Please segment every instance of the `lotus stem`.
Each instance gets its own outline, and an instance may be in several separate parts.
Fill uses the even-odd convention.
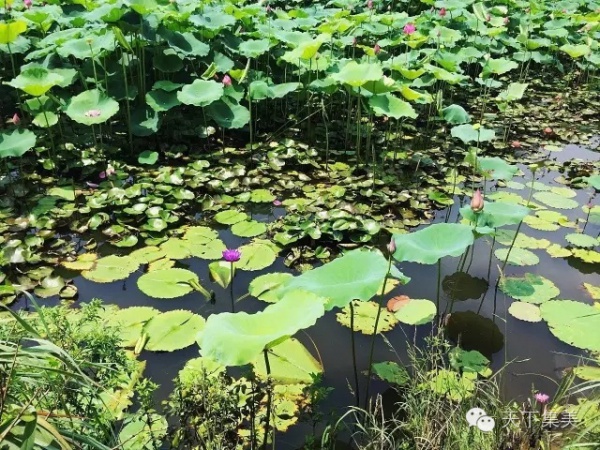
[[[438,312],[439,310],[440,298],[440,294],[441,274],[441,257],[437,262],[437,273],[436,294],[436,306]],[[466,257],[465,260],[466,262]]]
[[[131,117],[130,104],[128,84],[127,78],[127,74],[125,68],[123,64],[123,58],[124,52],[122,52],[121,62],[121,66],[123,75],[125,92],[126,96],[125,100],[127,117],[128,135],[130,149],[130,153],[133,154],[133,143],[131,121]]]
[[[231,276],[230,287],[231,307],[232,313],[235,313],[234,289],[233,287],[234,275],[234,262],[231,262],[230,265]]]
[[[268,438],[270,430],[271,411],[272,405],[272,390],[270,385],[271,377],[271,371],[268,354],[268,350],[265,348],[263,351],[264,358],[267,376],[267,411],[266,418],[265,433],[262,446],[263,450],[267,450]]]
[[[355,337],[354,328],[355,314],[355,310],[352,301],[349,304],[350,308],[351,338],[352,354],[354,375],[355,383],[355,392],[356,406],[359,406],[360,393],[359,392],[359,384],[357,364],[356,354]]]
[[[379,305],[374,326],[374,332],[372,337],[369,355],[369,359],[367,375],[367,382],[365,398],[365,408],[367,407],[369,398],[369,394],[370,384],[372,373],[373,355],[374,351],[375,341],[377,334],[378,325],[381,315],[382,305]],[[386,274],[384,278],[383,284],[380,296],[383,299],[387,282],[390,272],[392,261],[392,257],[390,253],[388,256],[388,268]]]

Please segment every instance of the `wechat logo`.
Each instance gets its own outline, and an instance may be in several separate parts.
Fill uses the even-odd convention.
[[[493,431],[495,425],[495,421],[492,417],[488,416],[484,410],[480,408],[473,408],[466,412],[466,419],[470,427],[471,426],[475,426],[483,432],[489,432]]]

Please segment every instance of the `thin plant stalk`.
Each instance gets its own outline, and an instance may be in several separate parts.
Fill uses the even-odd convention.
[[[356,406],[359,406],[360,393],[359,392],[359,381],[358,374],[356,353],[355,336],[354,328],[355,316],[355,310],[352,301],[349,303],[350,309],[351,338],[352,354],[353,366],[355,385],[355,392]]]
[[[268,354],[268,350],[265,348],[263,351],[267,377],[267,409],[265,429],[265,433],[262,446],[263,450],[267,450],[268,438],[270,430],[271,413],[272,403],[272,390],[270,385],[271,375],[271,371],[269,359]]]
[[[235,313],[235,309],[234,290],[233,286],[234,276],[234,261],[230,262],[231,280],[229,285],[230,287],[231,307],[232,313]]]

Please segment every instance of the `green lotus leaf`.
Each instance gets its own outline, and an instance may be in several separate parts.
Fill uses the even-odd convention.
[[[600,381],[600,367],[594,366],[580,366],[573,369],[573,373],[579,378],[583,380],[594,381]]]
[[[509,59],[505,58],[500,58],[496,59],[492,58],[489,58],[483,67],[483,70],[481,75],[484,79],[490,75],[501,75],[519,67],[518,63]]]
[[[285,83],[274,85],[262,80],[256,80],[249,84],[248,93],[249,99],[256,100],[283,98],[286,95],[297,90],[301,87],[301,84],[296,82]]]
[[[294,277],[288,273],[269,273],[258,277],[251,281],[248,288],[249,294],[259,299],[270,303],[274,303],[280,299],[275,290],[291,278]]]
[[[493,130],[487,129],[483,127],[477,128],[471,124],[464,124],[455,126],[451,130],[451,136],[460,139],[464,144],[468,144],[470,142],[485,142],[493,140],[495,137],[495,133]]]
[[[358,331],[366,335],[372,335],[378,333],[389,331],[399,322],[394,315],[385,308],[380,307],[378,303],[371,301],[359,301],[353,300],[352,303],[354,311],[354,318],[352,318],[352,310],[349,304],[344,307],[340,312],[336,314],[336,320],[344,326],[351,328],[353,324],[353,331]],[[381,310],[377,330],[375,330],[375,326],[378,310]],[[352,319],[355,322],[352,324]]]
[[[180,259],[185,259],[191,256],[192,248],[192,244],[190,241],[182,239],[172,237],[160,245],[160,249],[164,252],[166,258],[177,260]]]
[[[370,251],[357,249],[349,252],[338,258],[322,266],[306,272],[285,282],[277,291],[277,295],[281,296],[288,292],[298,289],[306,290],[328,299],[325,308],[330,310],[336,307],[344,307],[352,300],[356,299],[366,301],[379,294],[388,270],[389,263],[380,251]],[[403,282],[409,282],[405,276]],[[357,277],[358,272],[361,276]]]
[[[235,224],[231,227],[231,231],[234,235],[242,237],[252,237],[260,235],[266,232],[267,227],[264,223],[253,220],[246,220]]]
[[[206,322],[204,318],[189,311],[181,310],[174,310],[156,315],[149,320],[143,328],[142,332],[147,338],[144,348],[150,351],[159,351],[170,352],[182,349],[194,344],[196,335],[204,328]]]
[[[166,269],[152,271],[142,275],[137,282],[138,288],[145,294],[151,297],[156,298],[168,299],[180,297],[192,292],[199,283],[197,275],[190,271],[185,269],[175,268],[170,268]]]
[[[249,39],[242,42],[239,46],[239,50],[240,54],[248,58],[256,58],[269,50],[270,46],[270,41],[267,39],[259,39],[257,40]]]
[[[14,130],[10,133],[0,133],[0,158],[15,157],[19,157],[31,149],[36,145],[36,135],[32,132],[28,130],[18,129],[19,130]]]
[[[276,345],[289,336],[293,335],[300,330],[314,325],[319,318],[324,315],[324,299],[308,292],[302,291],[294,291],[288,293],[283,299],[276,303],[268,306],[263,311],[253,314],[249,314],[245,312],[213,314],[209,317],[203,330],[198,333],[197,339],[202,355],[215,360],[226,366],[238,366],[250,363],[256,359],[262,351]]]
[[[29,67],[21,72],[18,76],[6,84],[23,91],[35,97],[40,97],[53,87],[60,84],[64,81],[64,77],[44,67],[38,65]]]
[[[57,124],[60,117],[55,113],[51,111],[37,113],[32,121],[32,123],[41,128],[48,128],[53,126]]]
[[[111,245],[113,245],[119,248],[128,248],[136,246],[138,243],[138,237],[132,234],[130,234],[125,236],[121,236],[117,239],[114,239],[110,241]]]
[[[275,382],[285,384],[295,384],[300,383],[309,385],[313,383],[313,376],[322,373],[323,369],[321,365],[311,354],[304,345],[294,338],[290,338],[275,346],[269,349],[269,354],[270,376]],[[263,355],[259,355],[252,363],[255,372],[257,376],[263,379],[267,379],[267,374],[265,362]]]
[[[110,255],[96,260],[92,268],[81,273],[83,277],[89,280],[101,283],[106,283],[126,279],[139,268],[139,263],[131,257],[127,256],[122,257],[114,255]]]
[[[506,294],[516,299],[527,303],[540,304],[557,297],[560,293],[560,291],[551,280],[547,279],[536,274],[527,273],[522,277],[509,277],[503,278],[500,284],[501,290]]]
[[[572,300],[552,300],[541,305],[541,316],[547,322],[551,332],[560,340],[575,347],[596,352],[600,351],[600,333],[597,332],[600,328],[600,313],[598,309],[592,306]]]
[[[449,353],[449,358],[452,368],[460,372],[475,373],[484,374],[487,370],[491,361],[476,350],[466,351],[459,347],[454,347]]]
[[[501,158],[497,157],[482,157],[477,159],[478,169],[481,172],[489,179],[496,179],[508,181],[511,180],[518,171],[518,167],[514,165],[511,165]]]
[[[426,386],[432,391],[437,394],[448,398],[456,402],[461,402],[473,396],[473,392],[475,391],[475,384],[473,380],[465,374],[460,374],[452,370],[441,369],[429,372],[428,375],[429,380]]]
[[[539,260],[538,256],[529,250],[516,247],[513,247],[508,258],[507,263],[512,265],[521,266],[530,266],[538,264]],[[498,248],[494,253],[496,257],[501,261],[505,261],[508,254],[508,248]]]
[[[208,30],[216,31],[222,28],[230,27],[236,23],[236,19],[234,16],[224,12],[222,8],[216,8],[205,5],[200,14],[193,15],[189,17],[189,22],[200,28],[204,28]]]
[[[178,380],[185,386],[189,387],[196,386],[199,380],[213,379],[222,375],[226,372],[226,367],[219,363],[208,358],[199,357],[188,360],[177,376]]]
[[[503,245],[510,246],[514,238],[514,245],[517,247],[529,249],[545,249],[551,244],[549,240],[545,239],[538,239],[528,236],[521,232],[515,238],[516,230],[508,230],[498,230],[496,233],[496,241]]]
[[[403,262],[403,261],[416,262],[422,264],[434,264],[440,259],[446,256],[452,256],[456,257],[462,255],[466,250],[474,241],[473,231],[468,225],[458,224],[436,223],[413,233],[403,234],[394,234],[393,236],[396,246],[396,250],[393,255],[396,260]]]
[[[147,95],[145,97],[147,105],[155,111],[160,112],[164,112],[169,110],[181,104],[175,92],[167,92],[163,90],[153,90],[145,94]]]
[[[44,298],[48,298],[59,294],[59,293],[65,286],[65,282],[63,278],[59,276],[48,276],[41,281],[39,286],[34,289],[34,293],[39,297]]]
[[[166,256],[166,252],[158,247],[154,246],[147,246],[133,251],[129,256],[140,264],[146,264],[160,259]]]
[[[194,244],[206,244],[218,238],[218,232],[209,227],[203,226],[192,226],[184,229],[185,231],[183,239],[193,241]]]
[[[178,92],[177,97],[180,102],[187,105],[192,105],[201,107],[205,107],[218,100],[223,96],[223,84],[212,80],[206,80],[196,79],[193,83],[183,86],[182,90]]]
[[[400,386],[406,385],[410,380],[410,375],[405,368],[400,366],[396,363],[391,361],[387,361],[385,362],[375,363],[372,365],[373,373],[381,379],[391,384],[394,384]]]
[[[518,319],[523,321],[532,322],[538,322],[542,321],[540,307],[536,305],[530,303],[520,302],[513,302],[508,309],[509,314]]]
[[[509,84],[505,90],[501,91],[496,99],[497,101],[510,102],[521,100],[523,96],[528,85],[528,83],[521,83],[515,82]]]
[[[12,43],[23,33],[27,30],[27,22],[22,20],[16,20],[11,22],[0,22],[0,44],[8,44]]]
[[[523,221],[530,227],[542,231],[557,231],[560,227],[559,225],[553,222],[544,219],[536,215],[530,215],[525,217]]]
[[[80,271],[83,270],[90,270],[94,267],[95,263],[98,258],[97,254],[91,253],[84,253],[79,255],[75,261],[62,261],[61,264],[64,267],[70,270]]]
[[[165,39],[171,48],[177,52],[186,56],[204,57],[210,52],[210,46],[200,40],[191,32],[183,32],[183,33],[162,29],[161,34]]]
[[[420,325],[430,323],[437,313],[437,307],[432,301],[425,299],[412,299],[407,304],[394,314],[398,321],[410,325]]]
[[[219,239],[215,239],[206,243],[200,244],[193,244],[190,248],[191,255],[199,258],[211,260],[216,260],[222,258],[222,253],[226,248],[225,244]]]
[[[211,103],[206,109],[207,114],[214,119],[217,124],[222,127],[228,129],[238,129],[247,125],[250,120],[250,111],[244,106],[234,102],[227,98]]]
[[[349,85],[349,86],[357,88],[369,82],[374,82],[379,80],[383,77],[383,73],[381,65],[376,63],[358,63],[355,61],[350,61],[342,67],[340,71],[329,76],[340,83]]]
[[[276,199],[276,196],[272,194],[269,190],[265,189],[254,189],[250,194],[250,201],[254,203],[270,203]]]
[[[214,261],[209,264],[209,270],[211,278],[216,282],[223,288],[227,288],[232,281],[235,270],[235,267],[232,272],[231,263],[226,261]]]
[[[398,98],[391,94],[384,94],[382,95],[374,95],[369,100],[369,104],[376,116],[385,116],[400,119],[404,117],[408,117],[414,119],[418,115],[412,106],[407,102]]]
[[[159,436],[165,436],[169,426],[165,417],[159,414],[150,413],[144,417],[136,415],[124,420],[118,436],[119,442],[121,441],[120,450],[138,450],[144,448],[148,442],[151,442]],[[127,403],[126,407],[130,406]]]
[[[141,164],[150,165],[154,165],[158,160],[159,155],[158,152],[153,151],[145,150],[138,155],[138,163]]]
[[[143,307],[132,307],[121,309],[115,314],[107,315],[107,324],[113,326],[117,327],[119,336],[121,340],[120,346],[125,347],[134,347],[141,335],[144,325],[152,318],[161,313],[160,311],[151,307],[141,306]]]
[[[214,216],[214,220],[219,223],[227,225],[232,225],[244,221],[248,219],[248,215],[243,212],[235,210],[226,210],[218,213]]]
[[[517,225],[529,214],[530,209],[526,207],[506,202],[494,202],[486,201],[482,212],[477,213],[472,210],[470,205],[466,205],[459,210],[462,216],[477,227],[485,227],[498,228],[507,225]]]
[[[589,54],[591,50],[590,46],[585,44],[564,44],[558,49],[568,54],[572,58],[576,59]]]
[[[469,123],[471,120],[471,118],[464,108],[459,105],[452,104],[442,110],[442,115],[445,121],[450,124],[455,125],[459,125]]]
[[[149,263],[148,264],[147,271],[149,272],[168,269],[174,267],[175,263],[175,261],[166,258],[162,258],[156,260]]]
[[[131,113],[131,125],[132,133],[136,136],[140,136],[142,137],[149,136],[159,131],[161,123],[161,117],[159,113],[155,111],[147,105],[142,105],[133,109]]]
[[[63,58],[66,59],[73,57],[77,59],[96,58],[100,57],[115,50],[116,46],[115,34],[109,28],[105,33],[101,35],[87,32],[84,37],[77,39],[70,39],[63,42],[55,51]]]
[[[596,264],[600,263],[600,252],[592,250],[588,250],[579,248],[572,249],[572,255],[581,260],[587,263],[592,264]]]
[[[537,192],[533,194],[534,198],[548,206],[555,208],[562,209],[574,209],[579,205],[577,201],[570,199],[552,192]]]
[[[593,187],[596,191],[600,191],[600,175],[591,175],[593,176],[584,177],[582,178],[585,183],[587,183],[588,186]]]
[[[574,246],[582,248],[593,248],[600,245],[600,242],[594,237],[585,234],[579,233],[570,233],[565,236],[565,238],[568,242]]]
[[[236,269],[251,271],[264,269],[274,263],[278,252],[278,247],[269,241],[263,240],[257,240],[249,244],[240,247],[241,257],[239,261],[235,265]]]
[[[117,113],[119,109],[119,103],[97,89],[85,91],[72,98],[64,112],[73,120],[84,125],[90,125],[99,124],[105,122]]]

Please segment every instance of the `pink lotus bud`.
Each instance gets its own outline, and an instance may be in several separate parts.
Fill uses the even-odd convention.
[[[510,17],[505,17],[503,21],[505,23],[503,24],[508,24],[510,19],[508,18]]]
[[[277,199],[273,201],[273,205],[278,207],[282,205],[282,202],[279,200]]]
[[[396,246],[394,238],[392,237],[387,245],[387,249],[390,254],[393,254],[396,250]]]
[[[24,4],[27,9],[30,9],[32,6],[32,0],[24,0]]]
[[[473,195],[470,205],[472,211],[477,213],[478,212],[482,211],[484,207],[484,203],[483,196],[478,188]]]
[[[369,9],[373,9],[373,2],[372,0],[368,0],[367,4],[367,8]]]
[[[412,35],[416,30],[415,24],[409,23],[405,25],[403,29],[404,34],[408,35]]]
[[[548,135],[553,134],[553,132],[552,128],[548,127],[547,127],[543,130],[544,134]]]
[[[491,19],[491,15],[488,14],[486,17],[486,21],[489,22]]]
[[[376,55],[380,53],[381,51],[381,46],[380,48],[379,44],[375,44],[374,48],[373,49],[373,50]]]
[[[443,7],[439,10],[439,14],[441,17],[445,17],[447,13],[447,12],[446,8],[443,8]]]
[[[21,121],[21,120],[18,114],[16,113],[15,113],[12,118],[11,121],[14,125],[19,125]]]
[[[222,83],[225,87],[231,86],[232,85],[232,81],[229,75],[227,75],[227,74],[223,76]]]
[[[521,148],[522,146],[521,142],[517,140],[513,141],[512,140],[511,147],[516,148]]]
[[[357,40],[355,36],[353,39],[352,46],[355,47],[356,47],[357,43]]]
[[[267,14],[271,13],[272,9],[270,5],[267,5],[265,9]]]

